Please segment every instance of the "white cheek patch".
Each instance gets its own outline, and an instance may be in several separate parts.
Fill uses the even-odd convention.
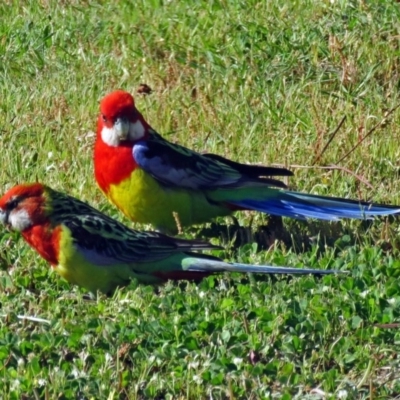
[[[130,123],[129,128],[128,139],[135,141],[140,139],[144,137],[145,133],[145,129],[143,125],[140,120],[138,120],[134,123]]]
[[[117,147],[121,141],[125,140],[136,141],[144,137],[145,133],[145,129],[142,123],[139,120],[134,123],[129,123],[129,130],[127,133],[126,138],[122,137],[120,131],[113,126],[111,129],[105,126],[102,128],[101,135],[103,141],[108,145],[113,147]]]
[[[8,222],[12,227],[14,229],[18,231],[22,231],[31,226],[32,222],[27,211],[24,209],[20,209],[18,210],[12,211],[9,216]]]
[[[105,126],[102,128],[101,135],[102,139],[106,144],[110,146],[116,147],[120,144],[120,139],[117,131],[114,127],[110,128],[109,128]]]

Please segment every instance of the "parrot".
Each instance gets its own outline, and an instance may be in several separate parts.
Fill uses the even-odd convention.
[[[240,210],[254,210],[274,215],[300,219],[313,218],[334,221],[344,218],[370,219],[374,216],[397,214],[400,210],[399,206],[374,204],[368,202],[309,194],[287,190],[283,182],[269,177],[274,176],[292,176],[292,172],[284,168],[242,164],[215,154],[201,154],[180,145],[167,141],[150,126],[135,106],[134,97],[124,90],[117,90],[108,94],[101,100],[93,156],[95,178],[100,189],[110,202],[115,204],[131,221],[152,225],[160,232],[174,234],[184,227],[207,222],[219,216],[226,216]]]
[[[231,272],[273,274],[308,274],[321,275],[339,273],[335,270],[324,270],[301,268],[279,267],[264,265],[260,266],[226,262],[214,256],[196,252],[202,250],[211,250],[219,247],[203,241],[174,238],[155,231],[139,231],[131,229],[97,210],[86,203],[66,194],[55,190],[39,182],[15,185],[0,198],[0,222],[11,229],[20,232],[25,241],[50,264],[57,273],[72,284],[80,286],[93,293],[100,292],[111,295],[117,287],[127,286],[133,278],[140,283],[154,285],[161,284],[169,280],[177,281],[182,280],[200,281],[204,277],[226,271]]]

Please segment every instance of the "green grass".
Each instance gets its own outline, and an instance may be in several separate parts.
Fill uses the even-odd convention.
[[[16,183],[39,180],[87,201],[116,218],[128,223],[101,195],[93,179],[92,148],[99,99],[118,87],[132,92],[141,111],[154,128],[169,138],[199,151],[214,152],[244,162],[313,167],[293,167],[296,176],[288,182],[298,190],[398,204],[400,146],[399,109],[361,143],[361,139],[375,124],[383,121],[387,111],[399,104],[400,5],[387,1],[212,1],[208,2],[148,1],[41,1],[1,2],[0,41],[0,182],[3,192]],[[343,277],[277,279],[235,275],[208,278],[200,284],[165,285],[158,290],[134,284],[117,292],[113,298],[86,299],[83,290],[68,285],[15,234],[0,230],[1,271],[0,276],[0,399],[194,399],[323,398],[372,399],[394,398],[400,395],[399,330],[376,325],[400,322],[400,266],[397,220],[377,220],[372,224],[350,221],[332,224],[284,220],[283,225],[260,214],[243,213],[236,216],[243,227],[238,233],[223,225],[216,240],[227,247],[219,256],[245,262],[344,269],[350,273]],[[149,97],[135,94],[140,83],[147,83],[154,91]],[[345,121],[325,151],[324,147],[344,116]],[[208,232],[190,229],[186,237]],[[318,169],[333,164],[344,169]],[[358,143],[358,147],[341,160]]]

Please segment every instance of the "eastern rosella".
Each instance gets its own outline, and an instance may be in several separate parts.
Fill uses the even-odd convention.
[[[59,192],[39,183],[17,185],[8,191],[0,200],[0,221],[21,233],[26,242],[51,264],[56,271],[69,282],[84,287],[93,293],[98,290],[110,295],[117,286],[125,286],[133,277],[142,283],[157,284],[170,280],[199,280],[208,275],[225,271],[236,272],[248,272],[272,274],[331,274],[337,272],[333,270],[320,270],[266,266],[258,266],[225,262],[213,256],[195,253],[192,251],[216,248],[216,246],[203,242],[172,238],[156,232],[142,232],[131,229],[77,199]]]
[[[237,210],[255,210],[275,215],[303,219],[307,217],[328,220],[336,220],[342,218],[370,218],[376,215],[386,215],[400,212],[400,207],[373,204],[352,200],[314,195],[284,190],[285,185],[281,182],[265,176],[291,176],[291,172],[285,169],[241,164],[213,154],[201,154],[179,145],[168,142],[152,129],[135,106],[134,99],[129,93],[119,90],[106,95],[101,101],[96,140],[94,150],[94,165],[96,181],[108,199],[112,202],[131,220],[143,223],[150,223],[161,231],[176,232],[178,226],[185,226],[208,221],[215,217],[228,215]]]

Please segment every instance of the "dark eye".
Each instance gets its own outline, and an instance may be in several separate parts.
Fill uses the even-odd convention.
[[[20,199],[17,197],[16,197],[12,199],[7,203],[7,209],[10,210],[14,209],[18,204]]]
[[[104,115],[102,115],[102,120],[105,122],[107,122],[107,117]]]

